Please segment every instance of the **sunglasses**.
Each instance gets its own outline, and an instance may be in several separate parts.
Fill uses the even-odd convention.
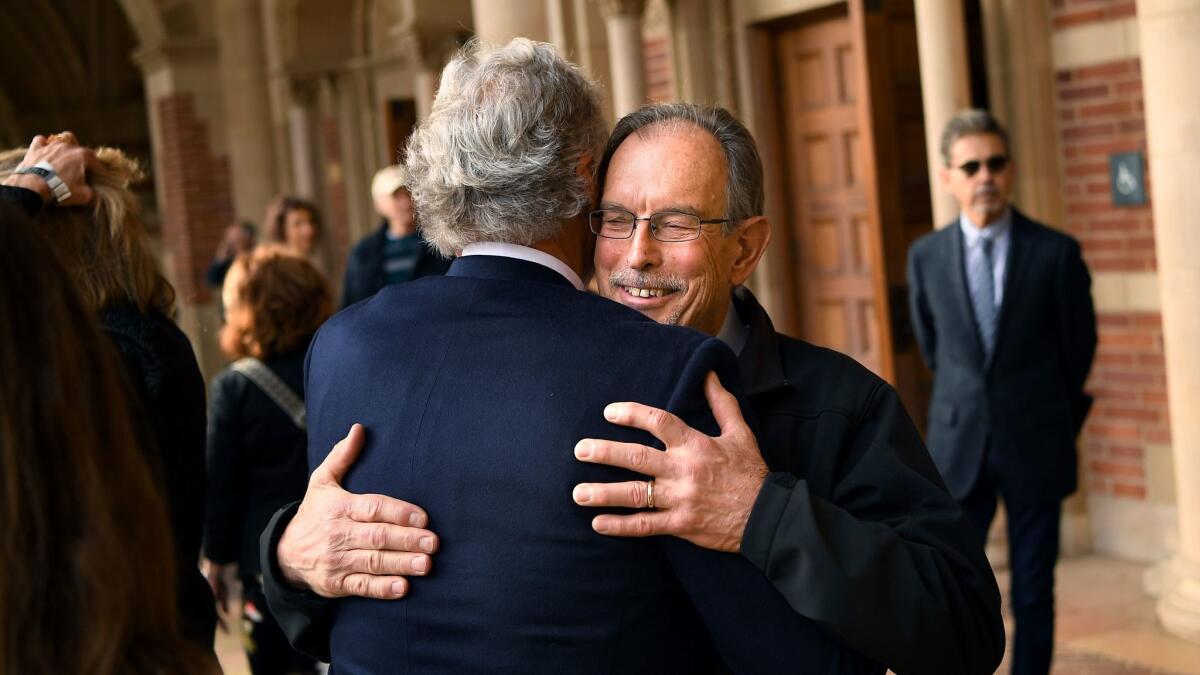
[[[975,160],[968,161],[957,167],[960,170],[968,177],[972,177],[985,165],[989,172],[993,174],[999,173],[1005,170],[1009,163],[1009,157],[1002,155],[994,155],[983,161]]]

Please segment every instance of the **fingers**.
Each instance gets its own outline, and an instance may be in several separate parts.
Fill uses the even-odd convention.
[[[401,576],[375,576],[368,574],[352,574],[343,578],[340,587],[335,591],[341,596],[358,596],[383,600],[390,600],[402,598],[409,592],[409,582]]]
[[[690,428],[677,417],[669,412],[634,402],[620,402],[609,404],[604,411],[605,418],[612,423],[641,429],[650,433],[668,446],[680,445],[685,441]]]
[[[644,511],[636,514],[620,516],[607,514],[596,516],[592,522],[593,529],[598,533],[610,536],[637,537],[645,537],[672,533],[669,529],[670,517],[666,513],[654,511]]]
[[[668,460],[664,452],[641,444],[627,443],[597,439],[583,439],[576,444],[574,452],[577,459],[585,462],[609,465],[628,469],[651,476],[662,476],[666,471]]]
[[[704,387],[706,398],[711,409],[714,417],[720,428],[723,435],[740,427],[746,426],[741,410],[736,398],[723,387],[718,377],[713,371],[706,376]]]
[[[380,550],[388,551],[431,554],[437,551],[439,544],[438,537],[432,532],[423,529],[404,527],[383,523],[373,523],[371,524],[356,524],[346,538],[346,547],[353,549]]]
[[[415,553],[360,549],[346,552],[341,558],[341,569],[346,571],[342,578],[358,575],[368,575],[377,577],[394,576],[423,576],[428,574],[433,566],[431,556],[421,553]]]
[[[347,436],[337,443],[321,464],[314,471],[309,483],[320,484],[333,484],[340,485],[346,474],[360,455],[365,444],[366,436],[365,428],[360,424],[355,423],[351,428]]]
[[[618,483],[583,483],[576,486],[571,495],[577,504],[593,507],[614,507],[649,508],[648,498],[649,494],[648,481],[631,481]],[[654,487],[655,508],[666,508],[669,504],[669,500],[662,490],[662,484],[656,483]]]
[[[370,494],[366,495],[351,495],[345,509],[345,515],[351,519],[363,523],[387,523],[407,527],[424,528],[428,523],[428,516],[420,507],[402,500],[382,495]]]

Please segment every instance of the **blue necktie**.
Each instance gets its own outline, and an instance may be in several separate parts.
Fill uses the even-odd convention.
[[[995,346],[997,317],[992,256],[993,241],[989,237],[981,236],[978,241],[979,254],[969,257],[968,276],[972,301],[985,351],[985,360],[990,361]]]

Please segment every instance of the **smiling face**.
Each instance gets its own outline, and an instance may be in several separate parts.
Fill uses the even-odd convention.
[[[738,235],[724,236],[720,224],[704,224],[701,236],[693,241],[665,243],[653,238],[647,221],[639,221],[630,239],[596,238],[596,281],[600,294],[644,313],[660,323],[686,325],[714,336],[720,330],[730,303],[731,287],[744,281],[748,273],[736,265],[741,249]],[[614,153],[609,163],[600,208],[621,208],[643,218],[660,211],[682,211],[707,219],[725,218],[727,169],[723,150],[712,135],[695,127],[646,128],[629,136]]]
[[[993,173],[986,165],[988,158],[1007,157],[1007,149],[1002,139],[994,133],[963,135],[950,146],[950,166],[941,169],[941,183],[954,196],[962,211],[977,225],[985,226],[998,219],[1006,209],[1013,183],[1014,169],[1011,161],[1000,171]],[[981,167],[970,177],[960,167],[969,162],[978,162]]]

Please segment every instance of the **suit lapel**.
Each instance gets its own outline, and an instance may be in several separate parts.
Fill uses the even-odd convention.
[[[998,318],[995,350],[993,354],[993,362],[1004,341],[1013,312],[1010,309],[1016,301],[1022,286],[1021,282],[1023,273],[1027,267],[1028,249],[1028,230],[1025,217],[1013,207],[1008,256],[1005,269],[1004,291]]]
[[[957,219],[946,228],[952,230],[944,237],[945,245],[950,249],[944,252],[944,258],[952,261],[948,271],[949,283],[953,291],[960,316],[965,325],[970,327],[972,334],[975,338],[973,342],[976,362],[984,368],[984,352],[978,324],[971,304],[968,286],[966,278],[966,271],[963,250],[963,235]]]

